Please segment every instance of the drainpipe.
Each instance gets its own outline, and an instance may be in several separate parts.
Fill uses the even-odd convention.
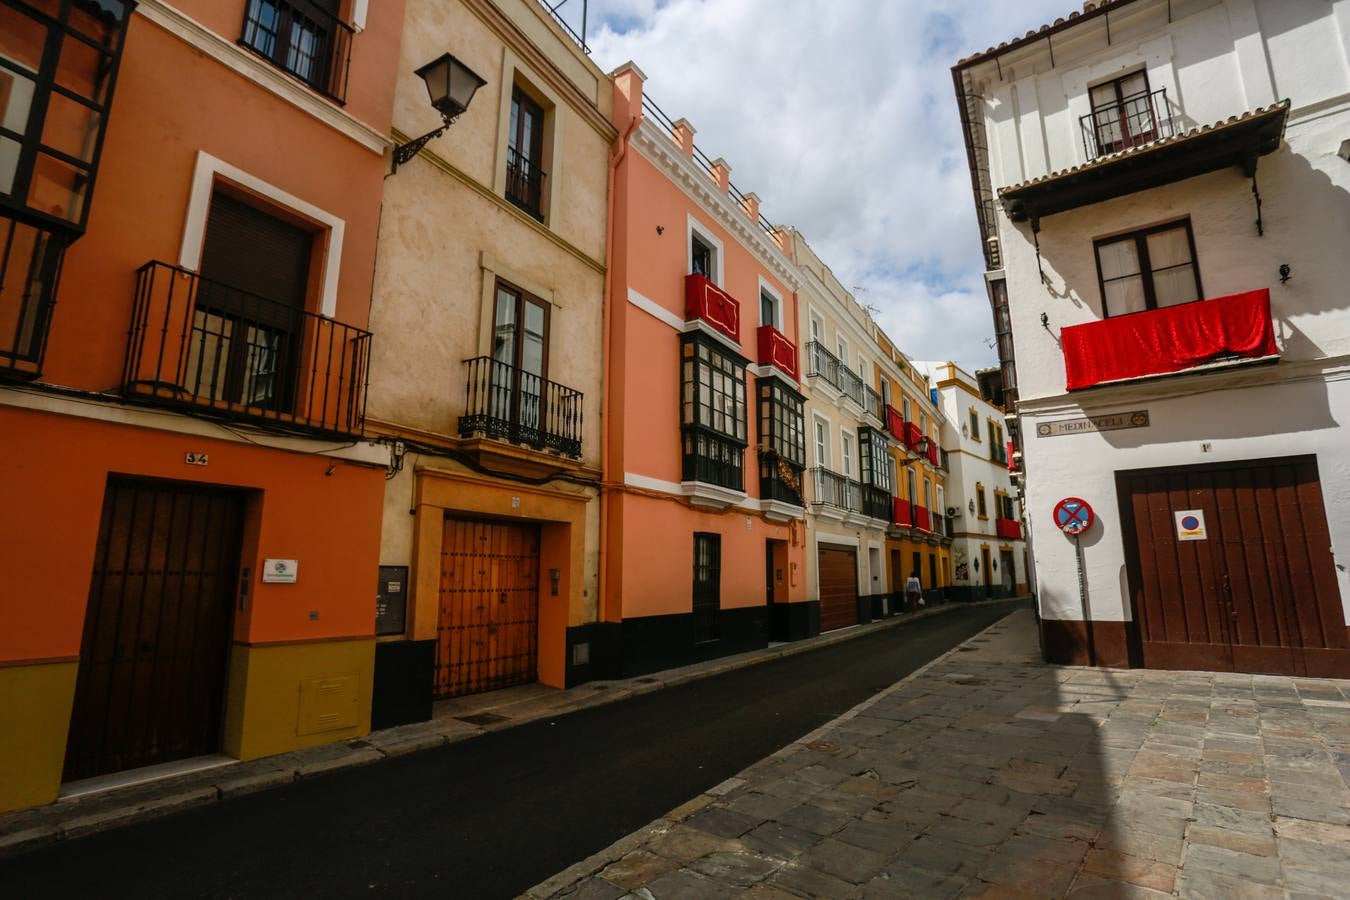
[[[613,283],[615,212],[614,194],[618,168],[625,158],[629,139],[642,120],[640,99],[636,111],[629,105],[630,122],[610,150],[611,159],[607,175],[607,190],[608,212],[606,226],[606,261],[602,302],[602,335],[603,357],[601,377],[601,474],[599,526],[600,530],[599,583],[597,602],[598,621],[607,621],[609,594],[609,552],[607,498],[611,490],[610,454],[608,444],[610,368],[612,357],[611,292],[614,288]],[[630,62],[612,74],[611,78],[627,66],[638,68]],[[638,69],[639,78],[645,80]]]

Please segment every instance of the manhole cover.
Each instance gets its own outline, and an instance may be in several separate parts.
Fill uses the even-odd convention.
[[[492,713],[480,713],[464,716],[454,717],[458,720],[469,724],[483,726],[494,724],[507,721],[510,717]]]
[[[816,741],[803,745],[808,749],[819,752],[831,753],[836,752],[840,749],[838,745],[832,742],[826,741]]]

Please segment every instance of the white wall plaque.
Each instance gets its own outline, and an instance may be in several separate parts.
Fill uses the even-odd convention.
[[[292,559],[279,559],[269,558],[265,560],[262,572],[262,582],[267,583],[280,583],[287,584],[296,582],[298,573],[298,560]]]

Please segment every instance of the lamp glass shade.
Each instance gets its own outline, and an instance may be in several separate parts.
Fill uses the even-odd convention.
[[[464,112],[479,88],[487,82],[449,53],[447,53],[416,70],[416,74],[423,79],[426,85],[432,106],[447,119],[455,117]]]

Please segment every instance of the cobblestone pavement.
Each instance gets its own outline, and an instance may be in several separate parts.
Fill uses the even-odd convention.
[[[1346,897],[1350,881],[1350,682],[1251,675],[1052,667],[1039,662],[1033,614],[1021,611],[824,727],[529,892],[529,898],[708,898],[867,897],[1295,898]]]

